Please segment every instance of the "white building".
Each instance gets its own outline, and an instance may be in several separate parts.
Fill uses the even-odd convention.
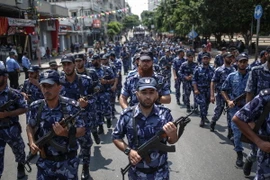
[[[154,11],[161,2],[163,0],[148,0],[148,11]]]
[[[60,29],[59,27],[60,35],[60,50],[66,49],[70,49],[71,43],[75,43],[77,42],[81,44],[87,42],[89,46],[93,45],[94,41],[106,41],[107,23],[111,21],[120,20],[122,16],[121,15],[118,10],[125,8],[125,0],[75,0],[71,1],[65,0],[46,0],[52,4],[56,4],[60,6],[68,8],[70,18],[62,19],[60,22]]]

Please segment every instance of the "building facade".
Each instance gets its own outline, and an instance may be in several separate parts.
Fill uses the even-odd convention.
[[[71,45],[75,43],[83,45],[87,45],[89,47],[93,46],[95,42],[107,43],[108,39],[106,35],[107,31],[107,24],[112,21],[120,21],[122,18],[124,13],[118,10],[125,8],[125,0],[75,0],[71,1],[57,0],[47,0],[49,3],[68,8],[68,17],[60,21],[60,28],[59,32],[60,38],[60,46],[61,50],[66,49],[70,49]]]
[[[163,0],[148,0],[148,11],[154,11],[161,2]]]

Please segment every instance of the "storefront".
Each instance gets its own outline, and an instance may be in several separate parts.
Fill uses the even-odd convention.
[[[48,47],[53,55],[55,53],[53,52],[58,52],[59,43],[58,38],[59,21],[57,20],[47,20],[39,22],[40,30],[40,48],[45,49]]]
[[[0,32],[1,56],[5,56],[9,53],[3,51],[9,51],[15,44],[18,55],[18,61],[21,62],[21,59],[23,52],[29,52],[29,56],[32,57],[31,51],[32,51],[31,35],[35,32],[35,22],[34,20],[26,19],[21,19],[5,17],[0,17]],[[1,59],[6,59],[3,57],[1,57]]]

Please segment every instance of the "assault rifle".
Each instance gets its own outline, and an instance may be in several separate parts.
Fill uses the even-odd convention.
[[[234,99],[233,102],[235,105],[240,101],[243,99],[245,99],[246,95],[246,92],[243,93]],[[229,107],[227,103],[226,108],[225,106],[223,113],[224,111],[224,114],[228,111]]]
[[[13,103],[14,105],[14,103],[19,97],[20,96],[16,96],[15,99],[11,99],[7,102],[1,106],[0,107],[0,112],[6,111]]]
[[[146,142],[139,147],[138,146],[137,152],[141,157],[147,159],[145,160],[150,160],[150,158],[148,154],[148,151],[152,149],[158,149],[159,151],[168,152],[175,152],[175,146],[173,145],[169,146],[161,142],[161,140],[163,140],[167,136],[164,130],[163,129],[159,131],[158,131],[155,136],[154,136]],[[178,139],[180,138],[184,131],[185,126],[191,121],[188,117],[193,114],[194,110],[191,113],[184,117],[182,117],[182,116],[174,121],[175,126],[180,125],[179,129],[178,130]],[[121,168],[122,179],[124,180],[124,177],[125,175],[132,166],[132,165],[129,161],[129,164],[123,169]]]
[[[56,135],[53,129],[51,130],[46,134],[35,142],[36,145],[40,148],[42,148],[45,144],[50,143],[51,143],[51,140],[53,144],[57,146],[52,140],[52,138],[56,136]],[[69,123],[73,123],[73,122],[75,118],[76,117],[83,111],[85,110],[83,109],[80,110],[72,116],[70,116],[66,118],[59,122],[62,127],[67,127]],[[27,155],[26,163],[28,163],[37,155],[35,154],[29,153],[28,157]],[[61,150],[62,148],[61,146],[57,148],[57,149]]]

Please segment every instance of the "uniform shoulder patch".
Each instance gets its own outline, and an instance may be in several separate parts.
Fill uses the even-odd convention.
[[[125,114],[133,110],[133,107],[129,107],[125,108],[122,112],[122,114]]]
[[[260,96],[263,96],[270,95],[270,88],[266,89],[260,91]]]
[[[32,106],[38,106],[45,101],[43,100],[45,99],[41,99],[34,101],[29,105]]]

